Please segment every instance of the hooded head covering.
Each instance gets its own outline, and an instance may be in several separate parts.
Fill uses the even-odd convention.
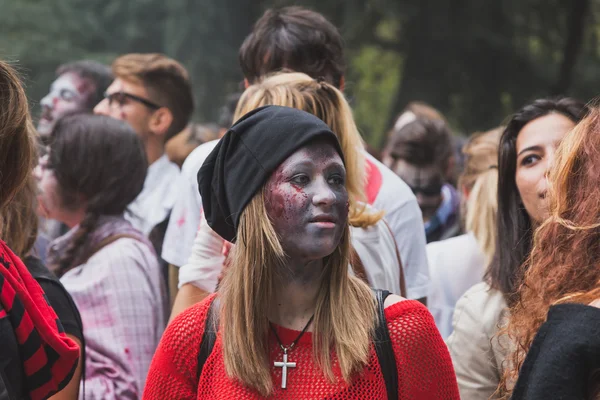
[[[343,159],[343,154],[336,136],[324,122],[312,114],[293,108],[278,106],[266,106],[254,110],[246,114],[231,127],[205,161],[198,174],[199,189],[202,199],[204,212],[209,226],[224,239],[230,242],[235,242],[239,218],[244,209],[256,193],[262,187],[279,165],[300,148],[317,139],[328,139]]]

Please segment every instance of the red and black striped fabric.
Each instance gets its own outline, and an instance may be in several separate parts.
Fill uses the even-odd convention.
[[[62,326],[50,305],[43,291],[20,260],[8,247],[4,242],[0,241],[0,307],[10,322],[17,340],[19,354],[22,361],[25,387],[31,400],[44,399],[64,388],[71,378],[75,370],[79,355],[79,349],[76,343],[66,336]]]

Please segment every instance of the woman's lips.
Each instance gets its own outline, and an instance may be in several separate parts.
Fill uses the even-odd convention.
[[[336,227],[337,219],[332,216],[327,214],[322,214],[324,215],[319,215],[312,218],[311,218],[309,222],[318,226],[322,228],[332,228]]]

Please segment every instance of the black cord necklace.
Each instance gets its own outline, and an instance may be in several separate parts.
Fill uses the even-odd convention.
[[[271,322],[269,322],[270,327],[274,334],[279,345],[283,352],[283,361],[279,361],[274,362],[274,366],[277,367],[282,368],[282,381],[281,388],[286,389],[287,385],[287,368],[296,368],[296,362],[287,362],[288,352],[292,350],[296,345],[307,330],[314,318],[314,313],[307,323],[304,328],[295,340],[288,346],[284,346],[276,331]]]

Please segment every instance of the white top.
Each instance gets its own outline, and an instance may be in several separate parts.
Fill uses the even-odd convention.
[[[399,177],[369,154],[365,152],[367,162],[376,167],[381,180],[372,207],[385,212],[385,217],[397,243],[404,269],[408,298],[421,298],[427,296],[429,277],[427,258],[425,249],[426,241],[421,212],[415,196],[410,189]],[[188,264],[188,259],[192,254],[192,246],[200,224],[201,206],[201,198],[198,191],[197,174],[204,161],[219,141],[212,141],[199,146],[190,154],[184,163],[177,191],[178,198],[171,216],[164,241],[162,258],[171,264],[181,266]],[[198,282],[206,277],[195,277],[184,271],[180,271],[180,286],[183,284],[181,280],[183,276],[190,280],[185,283]]]
[[[200,219],[202,208],[202,202],[198,187],[197,178],[198,171],[210,153],[215,147],[219,140],[215,140],[200,145],[189,154],[182,166],[181,173],[175,187],[177,195],[171,214],[163,243],[162,258],[170,264],[180,267],[188,262],[200,223]]]
[[[507,358],[514,348],[506,335],[501,333],[507,321],[508,311],[504,297],[500,291],[493,289],[485,282],[481,282],[469,289],[458,301],[453,319],[453,326],[454,330],[447,340],[448,347],[456,374],[461,400],[499,399],[498,395],[493,397],[506,368],[510,368],[510,358]],[[512,386],[514,382],[508,381],[508,387]]]
[[[395,241],[391,231],[382,219],[375,225],[365,228],[361,228],[351,227],[351,242],[362,262],[370,285],[374,288],[387,290],[394,294],[401,295],[400,279],[400,266],[398,262],[398,258]]]
[[[141,192],[138,196],[129,206],[125,218],[137,229],[147,236],[155,226],[164,221],[168,216],[175,203],[176,197],[176,183],[180,174],[178,166],[170,161],[165,154],[149,166],[143,188]]]
[[[385,212],[384,216],[392,231],[397,244],[404,270],[408,298],[415,299],[426,297],[428,293],[429,283],[429,272],[426,251],[426,240],[422,214],[415,197],[408,185],[388,168],[365,151],[366,160],[377,168],[381,174],[382,182],[372,207]]]
[[[75,302],[81,314],[86,348],[85,368],[86,372],[85,382],[79,394],[88,399],[141,399],[150,364],[166,324],[166,292],[159,263],[152,249],[146,244],[131,238],[122,238],[107,245],[91,256],[87,262],[68,271],[60,280]]]
[[[485,270],[485,256],[481,250],[473,234],[466,234],[427,245],[427,252],[429,263],[431,284],[427,299],[427,305],[443,338],[446,339],[452,332],[452,318],[457,301],[472,286],[482,281]]]

